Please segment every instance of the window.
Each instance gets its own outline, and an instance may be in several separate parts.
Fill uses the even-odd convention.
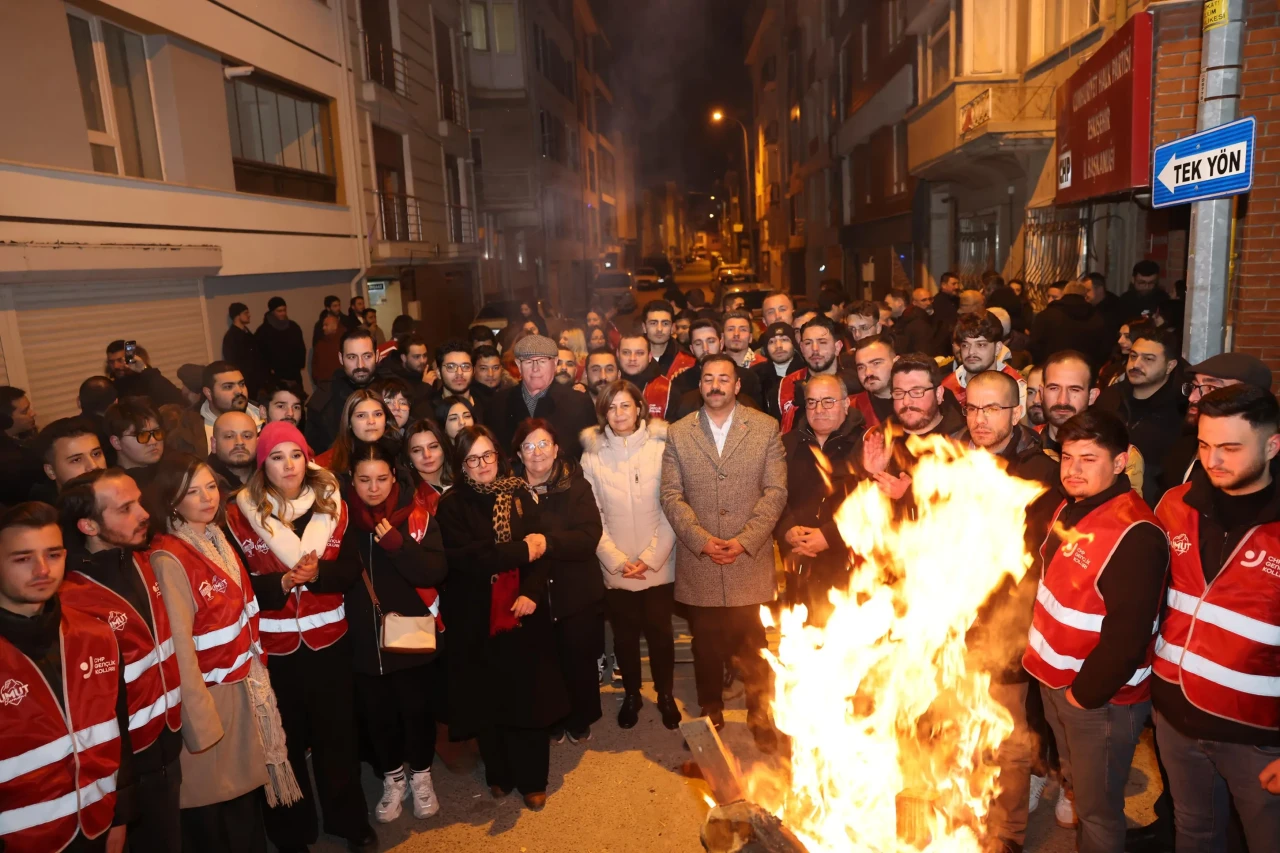
[[[494,50],[500,54],[513,54],[517,52],[517,39],[516,8],[514,3],[494,3],[492,8],[493,16],[493,36]]]
[[[601,207],[600,224],[601,242],[606,244],[616,242],[617,232],[616,210],[614,205],[602,202]]]
[[[948,13],[929,34],[925,54],[927,68],[925,78],[928,88],[925,96],[931,96],[942,90],[952,80],[951,55],[951,19]]]
[[[1100,0],[1030,0],[1028,23],[1029,57],[1034,60],[1047,55],[1070,43],[1074,39],[1099,22],[1099,10]]]
[[[613,104],[606,98],[598,93],[595,99],[595,131],[602,136],[607,136],[613,131]]]
[[[863,21],[860,28],[860,79],[867,80],[869,73],[869,60],[870,56],[869,39],[869,22]]]
[[[905,17],[904,0],[889,0],[885,7],[887,23],[888,45],[891,48],[897,45],[903,38],[906,24]],[[998,4],[987,4],[993,8],[998,8]]]
[[[845,156],[840,162],[842,208],[843,208],[842,224],[847,225],[853,224],[855,195],[853,179],[852,157]]]
[[[487,52],[489,48],[489,38],[485,3],[481,2],[470,2],[469,7],[469,25],[471,37],[471,45],[474,50]]]
[[[225,81],[225,86],[236,186],[237,191],[329,202],[336,201],[336,183],[333,166],[333,151],[328,100],[320,100],[265,77],[257,74]]]
[[[588,189],[593,192],[597,191],[596,180],[596,163],[595,152],[589,149],[587,152],[587,169]]]
[[[94,169],[99,172],[163,180],[144,42],[140,35],[120,28],[106,21],[74,10],[67,16]]]
[[[896,195],[906,192],[907,188],[908,169],[907,152],[907,135],[905,123],[901,122],[893,126],[892,175],[892,183],[890,187],[890,195]]]
[[[600,192],[606,195],[614,196],[616,179],[614,156],[602,147],[599,152],[599,176]]]
[[[839,58],[840,120],[846,119],[850,115],[853,96],[853,78],[851,48],[851,40],[846,40],[840,49]]]
[[[777,71],[776,68],[776,56],[770,56],[761,64],[761,83],[764,88],[776,82]]]

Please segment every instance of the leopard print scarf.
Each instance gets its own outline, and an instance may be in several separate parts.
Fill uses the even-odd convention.
[[[511,542],[511,527],[510,522],[513,497],[517,491],[527,491],[528,487],[525,481],[515,477],[499,478],[490,483],[482,484],[475,481],[468,476],[467,481],[469,486],[479,494],[496,496],[493,512],[493,525],[496,541],[500,543]]]

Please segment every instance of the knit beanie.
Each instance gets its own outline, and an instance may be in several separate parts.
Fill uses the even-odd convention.
[[[286,421],[278,421],[267,424],[262,430],[258,438],[256,457],[257,464],[260,469],[273,450],[277,445],[284,443],[295,443],[300,447],[307,462],[311,462],[314,454],[300,431],[292,424]]]

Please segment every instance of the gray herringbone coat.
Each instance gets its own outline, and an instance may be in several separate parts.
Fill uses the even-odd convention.
[[[777,420],[757,410],[738,404],[722,454],[717,452],[704,409],[670,425],[663,460],[661,499],[664,512],[676,534],[676,600],[696,606],[744,606],[772,601],[776,593],[773,530],[787,502],[786,464]],[[726,540],[736,538],[746,551],[732,563],[721,567],[701,552],[712,535]]]

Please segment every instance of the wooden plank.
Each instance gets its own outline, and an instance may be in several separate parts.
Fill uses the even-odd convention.
[[[680,730],[705,780],[711,788],[712,795],[719,805],[743,800],[744,794],[738,771],[737,761],[724,745],[708,717],[700,717],[680,723]]]

